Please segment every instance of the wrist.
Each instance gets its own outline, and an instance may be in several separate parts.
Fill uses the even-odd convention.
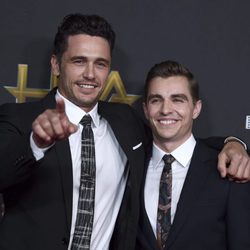
[[[224,141],[224,145],[225,144],[232,142],[237,142],[241,144],[245,149],[246,150],[247,150],[247,146],[246,143],[245,143],[241,140],[239,138],[232,136],[227,137]]]

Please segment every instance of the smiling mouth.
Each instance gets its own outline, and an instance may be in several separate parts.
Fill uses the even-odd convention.
[[[159,120],[159,123],[165,125],[175,124],[177,121],[178,120],[174,120],[170,119],[172,120]]]
[[[93,82],[89,82],[85,81],[87,82],[83,81],[78,81],[80,82],[76,82],[76,84],[79,88],[84,89],[93,89],[98,87],[97,83]]]
[[[96,86],[88,84],[78,84],[79,87],[82,88],[92,89],[96,87]]]

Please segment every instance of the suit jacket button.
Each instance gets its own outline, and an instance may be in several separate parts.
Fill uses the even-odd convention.
[[[68,245],[69,244],[69,240],[65,237],[63,237],[62,240],[62,244],[64,245]]]

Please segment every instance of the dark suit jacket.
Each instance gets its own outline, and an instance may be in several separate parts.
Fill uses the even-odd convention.
[[[217,170],[217,158],[218,152],[208,147],[198,140],[195,149],[178,204],[174,220],[168,237],[166,250],[222,250],[226,249],[235,250],[250,250],[250,184],[238,184],[221,178]],[[159,249],[146,212],[144,206],[144,193],[142,189],[141,201],[142,205],[140,220],[139,219],[140,226],[138,230],[137,245],[136,250],[155,250]]]
[[[55,107],[54,89],[49,95],[40,101],[36,102],[20,104],[7,104],[0,107],[0,190],[3,194],[6,208],[6,213],[0,224],[0,250],[52,250],[67,249],[70,233],[72,210],[72,171],[71,158],[68,140],[58,142],[46,153],[44,158],[36,162],[32,154],[29,141],[32,121],[46,109]],[[114,230],[111,249],[133,249],[135,241],[139,212],[139,186],[142,179],[145,153],[144,149],[145,143],[144,128],[129,105],[100,102],[98,113],[108,121],[118,141],[128,158],[129,174],[122,203]],[[143,143],[136,150],[132,148],[140,143]]]

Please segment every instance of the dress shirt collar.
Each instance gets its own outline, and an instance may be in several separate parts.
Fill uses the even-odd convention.
[[[78,125],[81,120],[83,116],[87,114],[85,111],[61,95],[57,89],[56,98],[56,99],[60,98],[64,100],[65,106],[65,111],[70,121],[74,124]],[[100,122],[100,116],[97,111],[98,109],[98,102],[91,111],[87,113],[91,116],[93,123],[93,127],[98,127]]]
[[[196,141],[193,135],[191,133],[191,136],[181,145],[173,151],[172,150],[171,154],[175,159],[175,160],[179,162],[179,163],[182,167],[186,167],[189,166],[190,161],[196,144]],[[160,149],[153,141],[152,158],[152,167],[155,168],[159,167],[162,160],[162,157],[167,153]]]

